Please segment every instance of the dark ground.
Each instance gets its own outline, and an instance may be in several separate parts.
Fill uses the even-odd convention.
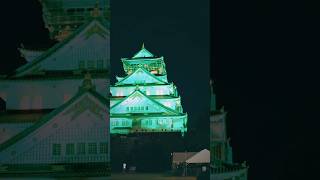
[[[201,146],[188,146],[187,140],[188,141],[187,137],[182,137],[180,133],[153,133],[149,134],[135,134],[127,136],[111,135],[111,157],[112,159],[111,164],[113,172],[122,172],[122,163],[126,163],[128,167],[132,166],[136,166],[138,172],[166,172],[171,170],[171,153],[174,152],[185,152],[183,151],[197,152],[201,150]]]

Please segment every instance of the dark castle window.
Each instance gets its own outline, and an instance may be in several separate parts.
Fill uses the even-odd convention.
[[[4,100],[0,97],[0,112],[2,112],[6,111],[6,101]]]

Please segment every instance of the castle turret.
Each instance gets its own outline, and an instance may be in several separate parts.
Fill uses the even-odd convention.
[[[230,144],[230,138],[228,138],[227,133],[226,123],[227,113],[224,109],[224,107],[220,108],[221,109],[216,109],[216,102],[214,90],[212,81],[210,81],[211,89],[211,106],[210,110],[211,114],[210,119],[210,148],[211,168],[211,173],[212,179],[218,180],[231,179],[247,180],[247,175],[248,167],[246,164],[240,165],[233,162],[233,157],[232,148]]]
[[[46,28],[49,30],[51,38],[60,41],[67,37],[80,26],[89,20],[89,19],[94,18],[102,17],[106,19],[110,18],[109,0],[38,0],[41,2],[43,11],[43,17],[45,24]]]

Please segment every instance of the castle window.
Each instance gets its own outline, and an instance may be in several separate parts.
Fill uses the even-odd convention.
[[[74,155],[75,153],[75,145],[73,143],[69,143],[67,144],[66,145],[66,155]]]
[[[97,68],[99,69],[103,69],[103,60],[97,60]]]
[[[83,8],[77,8],[76,11],[78,12],[82,12],[86,10]]]
[[[108,144],[106,142],[102,142],[101,144],[100,142],[100,149],[99,147],[100,153],[101,154],[107,154],[108,152]]]
[[[119,96],[123,96],[123,91],[117,91],[116,95]]]
[[[0,112],[2,112],[6,111],[6,102],[1,96],[0,98]]]
[[[57,156],[61,155],[61,144],[53,144],[52,147],[52,154],[53,156]]]
[[[88,146],[88,153],[91,154],[97,154],[97,144],[95,143],[89,143]]]
[[[86,152],[85,143],[78,143],[77,146],[77,154],[81,154],[82,155],[86,154]]]
[[[79,67],[79,69],[85,69],[85,61],[84,60],[80,60],[78,61]]]
[[[94,61],[92,60],[88,60],[87,63],[87,68],[90,69],[94,69]]]
[[[67,12],[70,13],[70,14],[75,12],[75,9],[73,8],[67,9]]]
[[[128,122],[126,121],[122,121],[122,126],[124,127],[128,126]]]

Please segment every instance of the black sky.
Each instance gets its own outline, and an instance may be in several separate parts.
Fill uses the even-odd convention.
[[[45,28],[42,18],[42,12],[40,4],[38,0],[31,0],[27,1],[19,1],[18,3],[13,1],[2,1],[2,9],[0,12],[2,23],[0,31],[2,36],[1,48],[2,62],[0,68],[0,74],[4,74],[9,73],[25,62],[20,56],[17,49],[19,48],[21,43],[28,48],[46,48],[52,45],[53,41],[49,40],[48,32]]]
[[[318,147],[319,116],[318,103],[320,99],[318,82],[319,74],[319,27],[317,23],[320,19],[319,5],[306,1],[300,3],[296,2],[270,1],[224,1],[216,0],[212,12],[214,16],[213,29],[213,71],[219,104],[224,105],[229,113],[228,126],[236,160],[248,160],[250,166],[249,173],[250,179],[268,180],[301,179],[309,179],[317,173],[319,148]]]

